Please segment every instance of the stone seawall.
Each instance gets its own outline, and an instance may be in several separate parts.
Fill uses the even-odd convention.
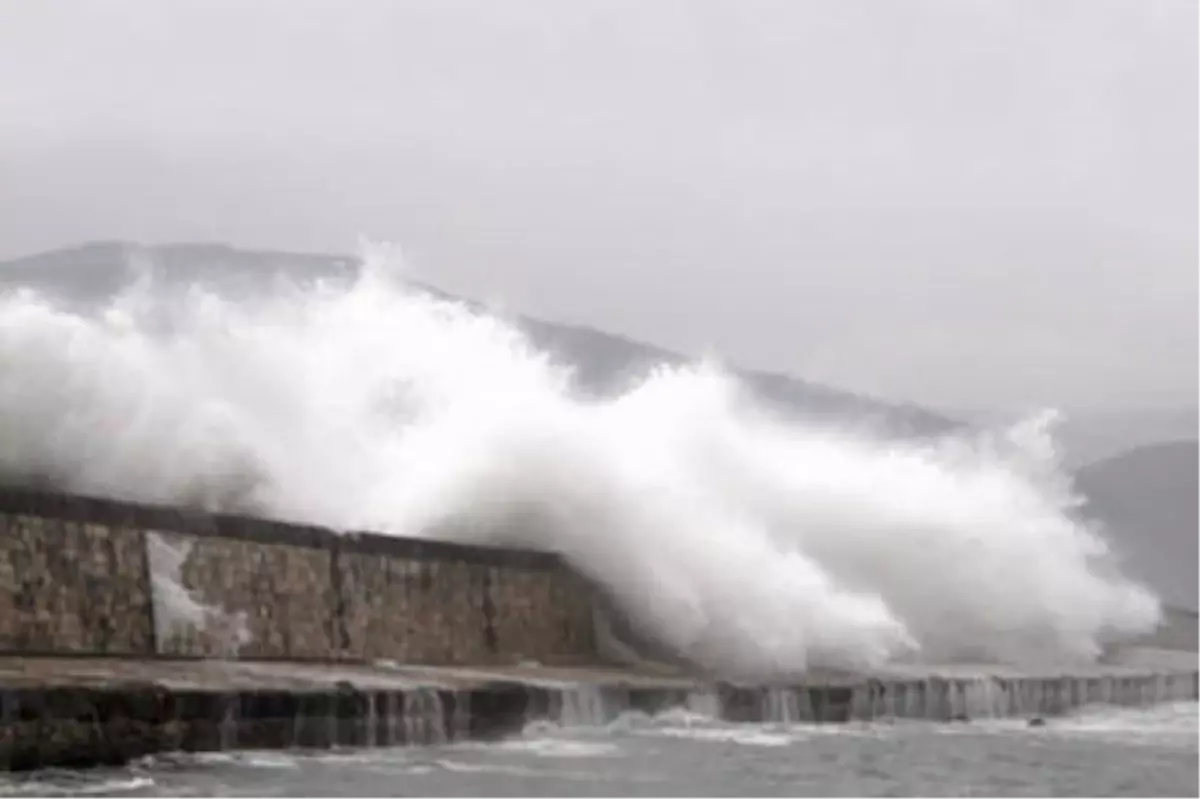
[[[597,660],[589,588],[553,555],[360,533],[341,534],[320,528],[33,491],[0,489],[0,654],[95,655],[138,657],[221,657],[358,662],[381,660],[420,664],[579,663]]]
[[[513,733],[532,721],[602,724],[620,713],[681,707],[730,722],[834,722],[894,718],[962,720],[983,716],[1054,715],[1088,703],[1141,704],[1197,698],[1197,655],[1194,642],[1196,615],[1181,612],[1141,646],[1112,651],[1106,663],[1068,673],[1030,673],[987,666],[910,664],[867,675],[808,673],[800,685],[746,686],[716,683],[661,664],[665,658],[618,618],[603,598],[551,554],[357,533],[48,493],[0,489],[0,770],[114,763],[151,752],[234,748],[432,743]],[[624,667],[604,666],[619,649]]]
[[[155,649],[150,587],[142,531],[124,525],[101,523],[89,510],[90,504],[78,499],[66,514],[66,502],[57,503],[55,497],[24,497],[20,493],[0,491],[0,650],[22,653],[150,655]]]

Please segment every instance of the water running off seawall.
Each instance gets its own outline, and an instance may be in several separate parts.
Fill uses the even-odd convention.
[[[1004,719],[1058,720],[1088,707],[1152,705],[1196,701],[1196,672],[1153,672],[1117,669],[1099,670],[1089,676],[998,676],[982,672],[954,677],[928,675],[918,679],[868,679],[850,683],[811,682],[803,685],[742,686],[640,676],[635,682],[628,671],[537,671],[504,679],[457,669],[388,669],[372,674],[361,672],[357,683],[339,679],[322,665],[303,669],[289,663],[260,664],[250,673],[227,662],[198,663],[152,662],[144,664],[142,681],[123,680],[97,684],[97,676],[120,666],[97,659],[90,663],[45,662],[41,679],[57,674],[39,688],[6,689],[0,697],[12,718],[0,751],[0,770],[31,771],[54,767],[110,764],[168,752],[228,752],[237,750],[362,749],[490,743],[570,731],[618,732],[665,726],[693,730],[706,737],[787,736],[797,727],[888,724],[900,721],[973,722]]]
[[[1122,795],[1195,796],[1196,704],[1191,702],[1143,708],[1090,707],[1033,729],[1022,720],[982,720],[969,724],[884,723],[833,725],[783,724],[725,724],[693,712],[670,711],[651,716],[624,714],[603,727],[568,727],[531,724],[521,733],[497,742],[456,742],[430,747],[314,750],[165,753],[138,759],[124,767],[83,771],[47,770],[18,775],[0,775],[0,796],[394,795],[399,784],[409,794],[535,796],[592,795],[857,795],[862,796],[1067,795],[1090,796]]]
[[[198,286],[177,292],[143,277],[103,306],[80,311],[28,290],[0,295],[0,473],[36,476],[68,490],[146,501],[243,509],[297,521],[404,535],[453,535],[462,540],[526,546],[560,553],[602,589],[638,635],[716,674],[746,678],[793,675],[816,668],[866,671],[899,659],[1091,662],[1107,641],[1152,630],[1160,612],[1154,596],[1121,577],[1102,539],[1075,519],[1071,484],[1058,468],[1046,417],[991,434],[920,442],[884,440],[848,429],[797,423],[763,407],[719,366],[708,362],[655,369],[618,396],[600,399],[578,388],[569,368],[555,362],[499,317],[407,287],[389,259],[369,256],[359,277],[339,284],[280,285],[264,295],[234,299]]]

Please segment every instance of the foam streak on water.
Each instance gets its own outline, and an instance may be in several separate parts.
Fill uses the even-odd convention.
[[[1038,423],[986,439],[888,444],[844,431],[791,424],[764,411],[721,369],[710,363],[657,370],[619,397],[603,400],[579,395],[568,371],[552,364],[503,321],[403,288],[381,263],[370,264],[351,288],[285,288],[265,299],[234,302],[197,290],[171,298],[142,282],[93,316],[64,311],[29,293],[0,297],[0,471],[31,473],[77,491],[144,500],[251,509],[289,519],[407,535],[440,535],[557,550],[610,591],[620,607],[666,646],[721,672],[740,675],[791,674],[813,666],[868,668],[906,654],[1025,660],[1037,656],[1090,659],[1106,635],[1150,630],[1157,619],[1157,602],[1104,565],[1104,543],[1068,517],[1073,501]]]

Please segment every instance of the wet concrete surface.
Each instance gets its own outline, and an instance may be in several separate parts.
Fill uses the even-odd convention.
[[[385,663],[371,664],[339,664],[275,661],[223,660],[142,660],[94,657],[46,658],[0,657],[0,687],[101,687],[132,683],[157,685],[172,689],[225,691],[267,689],[294,690],[325,690],[346,682],[361,689],[402,690],[421,687],[460,690],[497,682],[528,682],[532,684],[579,684],[646,686],[683,688],[696,687],[697,680],[672,672],[599,667],[546,667],[533,665],[468,667],[431,667]]]
[[[677,707],[729,722],[833,723],[892,718],[964,721],[979,717],[1046,717],[1091,704],[1134,706],[1198,698],[1195,655],[1146,650],[1128,652],[1117,662],[1072,669],[1019,670],[978,664],[898,665],[871,675],[811,674],[776,685],[748,685],[706,681],[667,669],[608,667],[547,667],[534,664],[470,667],[432,667],[392,664],[329,664],[272,661],[0,657],[0,769],[26,770],[52,766],[77,767],[120,763],[154,752],[389,746],[492,739],[518,733],[531,722],[602,725],[626,712],[654,714]]]

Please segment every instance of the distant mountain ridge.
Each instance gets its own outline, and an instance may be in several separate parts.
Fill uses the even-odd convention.
[[[1195,439],[1141,446],[1082,468],[1075,473],[1075,488],[1088,499],[1082,514],[1102,523],[1125,563],[1125,571],[1157,589],[1167,602],[1184,608],[1197,609],[1200,521],[1198,507],[1200,445]]]
[[[1196,407],[1185,407],[1149,410],[1143,409],[1089,413],[1079,412],[1068,415],[1057,434],[1073,464],[1080,467],[1107,459],[1144,445],[1200,438],[1200,415]]]
[[[244,250],[218,243],[199,243],[146,246],[120,241],[106,241],[46,252],[0,263],[0,287],[26,285],[72,303],[91,306],[113,295],[129,282],[138,261],[167,284],[203,283],[235,296],[267,290],[271,280],[281,276],[302,282],[324,278],[350,279],[359,267],[359,259],[351,256]],[[898,436],[936,435],[960,427],[959,423],[939,413],[918,406],[883,401],[777,373],[732,369],[757,395],[793,416],[860,425]],[[677,364],[690,360],[686,355],[586,327],[522,317],[513,320],[538,348],[574,368],[580,386],[599,393],[612,393],[656,363]],[[414,287],[481,308],[478,302],[454,297],[425,284],[413,283]]]

